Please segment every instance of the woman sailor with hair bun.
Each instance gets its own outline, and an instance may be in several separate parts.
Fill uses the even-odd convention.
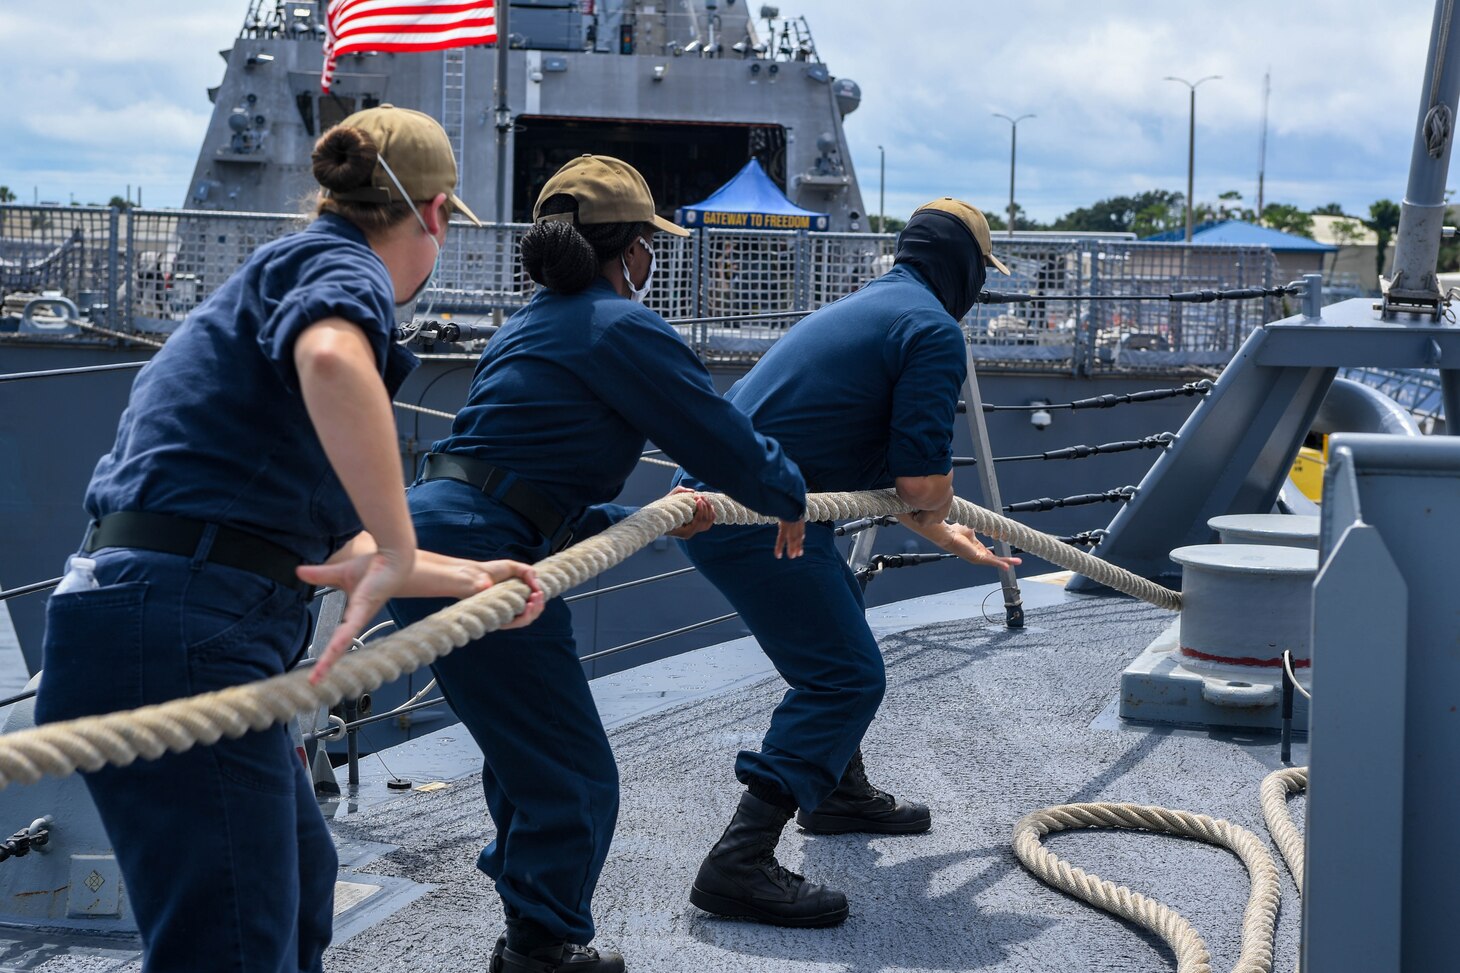
[[[408,499],[422,549],[468,558],[505,557],[533,562],[626,514],[610,504],[635,468],[647,438],[708,484],[782,523],[765,556],[800,556],[805,482],[775,442],[757,434],[746,417],[718,395],[704,366],[668,323],[641,304],[654,274],[650,239],[656,228],[682,236],[687,232],[656,216],[648,185],[633,167],[607,156],[584,156],[567,164],[544,186],[521,246],[522,264],[542,289],[490,341],[477,367],[467,405],[458,413],[450,436],[435,444]],[[502,898],[507,930],[493,953],[490,969],[507,973],[607,973],[624,969],[622,956],[585,946],[595,934],[590,901],[610,843],[618,808],[618,779],[614,759],[575,648],[570,609],[554,598],[530,630],[490,634],[434,664],[442,690],[484,752],[483,789],[497,832],[477,861]],[[391,611],[402,624],[437,610],[430,600],[395,600]],[[713,522],[709,506],[700,499],[695,519],[675,534],[687,537]]]
[[[92,527],[48,606],[43,675],[35,715],[44,723],[162,702],[279,675],[302,656],[308,631],[307,603],[314,585],[337,585],[349,594],[345,616],[313,672],[316,682],[392,594],[464,598],[512,576],[537,584],[528,566],[505,561],[479,563],[417,551],[400,469],[390,399],[417,360],[392,340],[395,309],[428,281],[453,207],[475,220],[453,193],[457,173],[445,132],[427,115],[385,105],[350,116],[316,143],[312,168],[324,191],[309,229],[266,244],[192,314],[137,377],[112,450],[99,461],[84,500]],[[84,777],[114,848],[142,940],[146,973],[319,971],[330,938],[337,859],[310,783],[282,725]],[[529,624],[543,608],[540,590],[514,624]]]

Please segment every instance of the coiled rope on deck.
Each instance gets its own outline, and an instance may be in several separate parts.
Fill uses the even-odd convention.
[[[1254,833],[1230,822],[1195,813],[1151,806],[1107,802],[1071,804],[1047,808],[1027,814],[1014,827],[1013,847],[1018,860],[1032,873],[1047,884],[1160,935],[1177,957],[1177,973],[1211,973],[1211,957],[1207,946],[1193,926],[1175,910],[1156,900],[1070,865],[1041,845],[1042,836],[1059,831],[1083,828],[1138,830],[1192,838],[1232,850],[1242,861],[1251,879],[1251,890],[1244,915],[1240,953],[1232,973],[1271,973],[1280,889],[1276,866],[1263,841]],[[1289,768],[1269,774],[1260,788],[1264,819],[1302,894],[1303,841],[1286,809],[1286,796],[1307,787],[1308,768]]]
[[[139,757],[147,759],[259,730],[370,690],[432,662],[502,626],[523,611],[529,589],[516,580],[500,583],[339,660],[320,683],[311,685],[308,671],[298,670],[240,686],[136,709],[60,722],[0,736],[0,787],[114,765],[124,767]],[[661,498],[604,531],[534,565],[545,596],[552,598],[611,568],[668,531],[689,522],[694,512],[694,495],[682,494]],[[1082,573],[1110,587],[1174,610],[1181,604],[1179,595],[1014,521],[959,499],[949,519],[985,534],[1010,541],[1051,562]],[[891,490],[878,492],[814,494],[807,498],[807,519],[823,521],[904,513],[910,510]],[[775,523],[720,494],[702,494],[714,507],[716,523],[745,525]]]
[[[1274,772],[1266,777],[1261,786],[1261,803],[1263,816],[1273,840],[1284,858],[1299,894],[1303,894],[1303,883],[1305,864],[1305,847],[1303,838],[1287,810],[1288,795],[1306,790],[1309,780],[1309,768],[1297,767]]]

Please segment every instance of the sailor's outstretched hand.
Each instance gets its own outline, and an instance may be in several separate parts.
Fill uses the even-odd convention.
[[[944,549],[971,563],[999,568],[1012,568],[1021,564],[1022,560],[1017,556],[1003,557],[997,555],[978,539],[974,531],[969,527],[959,524],[946,524],[949,532],[948,544]]]
[[[714,509],[707,500],[688,487],[679,486],[671,490],[669,496],[687,493],[696,494],[695,511],[693,518],[685,524],[667,532],[668,536],[686,540],[701,532],[710,528],[714,523]]]
[[[789,559],[800,558],[803,553],[806,521],[803,519],[794,521],[780,520],[774,550],[774,556],[779,560],[783,555]]]

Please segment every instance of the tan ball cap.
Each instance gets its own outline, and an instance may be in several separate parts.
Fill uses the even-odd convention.
[[[614,157],[586,154],[569,162],[550,178],[539,195],[533,214],[535,222],[571,221],[572,213],[541,215],[542,204],[554,195],[565,194],[577,201],[577,219],[580,224],[649,223],[658,229],[677,236],[688,237],[690,231],[656,215],[652,194],[644,178],[634,167]]]
[[[383,104],[349,115],[339,124],[360,129],[369,135],[383,158],[414,202],[427,202],[440,193],[446,194],[455,209],[477,226],[483,224],[455,193],[458,172],[450,141],[442,126],[433,118],[418,111]],[[335,198],[360,202],[400,202],[400,192],[378,161],[372,174],[370,186],[332,194]]]
[[[973,236],[985,257],[986,265],[993,267],[1006,276],[1011,276],[1011,272],[1005,264],[993,255],[991,233],[987,219],[981,211],[967,203],[950,197],[944,197],[921,206],[915,213],[927,210],[934,210],[948,213],[961,221]]]

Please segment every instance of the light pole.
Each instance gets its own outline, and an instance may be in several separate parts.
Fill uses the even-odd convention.
[[[1020,121],[1037,117],[1032,114],[1026,114],[1013,118],[1000,113],[993,113],[993,117],[1001,118],[1011,123],[1011,139],[1010,184],[1007,233],[1011,238],[1014,234],[1016,209],[1015,198],[1015,165],[1017,145],[1017,126]]]
[[[883,146],[879,144],[880,164],[879,205],[879,219],[878,232],[886,234],[885,199],[885,151]]]
[[[1189,243],[1193,237],[1194,148],[1194,128],[1195,94],[1196,88],[1205,81],[1221,79],[1221,76],[1206,76],[1193,83],[1178,77],[1167,76],[1164,80],[1174,81],[1187,85],[1190,91],[1190,105],[1188,155],[1188,181],[1186,198],[1185,239]]]

